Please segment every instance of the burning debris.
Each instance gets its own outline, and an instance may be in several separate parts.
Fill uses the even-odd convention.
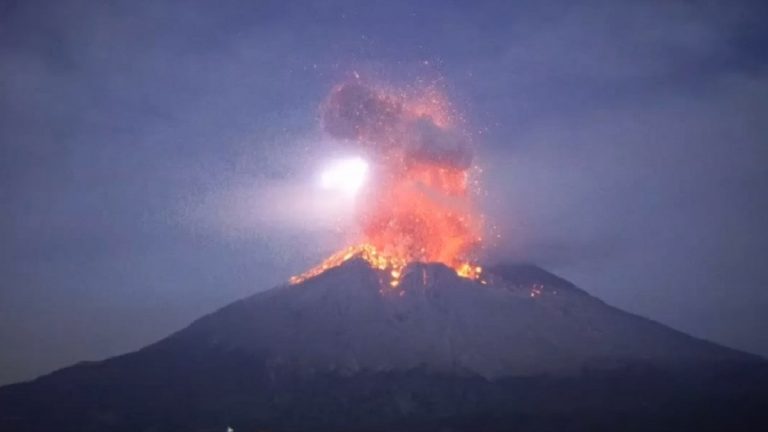
[[[470,178],[472,156],[467,135],[462,131],[458,117],[447,100],[438,90],[431,88],[419,92],[398,91],[355,83],[342,84],[333,89],[322,110],[323,127],[331,136],[352,143],[365,153],[372,166],[373,179],[362,192],[358,220],[363,236],[357,243],[333,255],[314,269],[291,279],[296,284],[358,255],[376,268],[390,273],[389,286],[397,287],[404,268],[409,262],[439,262],[454,268],[459,276],[477,279],[483,269],[471,263],[471,253],[481,244],[483,220],[471,201]]]

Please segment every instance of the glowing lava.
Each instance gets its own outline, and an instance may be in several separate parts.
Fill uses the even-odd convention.
[[[373,246],[369,244],[360,244],[349,247],[330,256],[321,264],[298,276],[293,276],[289,282],[293,284],[298,283],[315,276],[331,268],[336,267],[349,260],[356,257],[360,257],[366,261],[374,268],[388,272],[390,277],[390,285],[394,287],[398,285],[402,272],[408,261],[394,256],[387,256],[382,254]]]
[[[365,153],[370,165],[371,177],[359,192],[358,221],[362,234],[355,244],[331,256],[318,266],[301,275],[291,278],[291,283],[297,283],[358,256],[369,262],[371,266],[388,273],[390,286],[397,287],[405,267],[410,262],[438,262],[453,268],[462,277],[478,279],[482,271],[480,267],[471,263],[471,255],[479,246],[482,240],[483,217],[476,210],[471,199],[470,180],[472,157],[467,136],[459,126],[458,117],[445,97],[434,88],[413,92],[373,87],[354,82],[338,86],[331,93],[323,109],[324,128],[330,135],[351,143]]]

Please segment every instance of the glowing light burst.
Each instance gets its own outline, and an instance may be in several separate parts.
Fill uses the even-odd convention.
[[[353,195],[359,192],[364,185],[368,177],[369,167],[367,162],[360,157],[337,160],[332,163],[321,173],[320,180],[321,187],[325,189],[341,191],[349,195]]]
[[[357,218],[361,233],[360,239],[307,272],[291,278],[290,283],[298,283],[357,256],[388,276],[387,286],[398,288],[405,268],[410,262],[438,262],[453,268],[460,277],[481,280],[482,268],[472,263],[472,255],[483,239],[483,217],[473,206],[472,193],[477,182],[470,179],[472,168],[468,137],[461,129],[462,121],[444,95],[434,88],[409,91],[363,85],[359,81],[334,87],[323,109],[324,128],[331,136],[353,144],[376,169],[376,179],[368,179],[369,165],[364,158],[343,159],[332,164],[321,174],[321,187],[355,195],[359,193]]]

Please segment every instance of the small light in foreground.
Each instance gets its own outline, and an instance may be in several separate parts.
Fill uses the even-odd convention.
[[[367,178],[369,168],[367,162],[361,158],[357,157],[353,158],[343,159],[332,162],[322,173],[320,179],[321,186],[325,189],[342,191],[348,194],[353,195],[357,193],[365,183]]]

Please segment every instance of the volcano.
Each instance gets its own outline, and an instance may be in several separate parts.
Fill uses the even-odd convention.
[[[83,362],[29,382],[0,388],[0,431],[228,431],[355,431],[434,430],[449,431],[556,430],[757,430],[768,417],[768,368],[761,358],[703,341],[603,303],[567,281],[532,265],[502,265],[488,268],[483,282],[459,277],[453,269],[441,264],[414,263],[406,267],[398,290],[388,289],[386,274],[357,257],[300,283],[276,287],[236,302],[198,320],[185,329],[139,351],[98,362]]]

